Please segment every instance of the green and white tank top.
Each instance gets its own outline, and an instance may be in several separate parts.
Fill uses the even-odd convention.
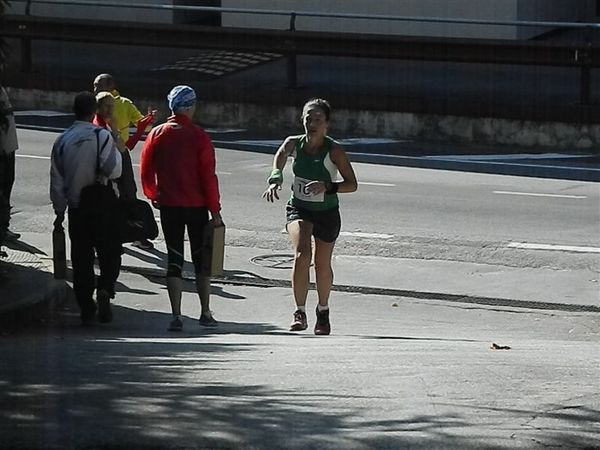
[[[316,195],[309,195],[306,191],[306,184],[312,181],[335,182],[338,177],[338,169],[331,159],[331,151],[334,140],[326,135],[323,146],[314,154],[307,154],[303,149],[306,142],[306,134],[297,140],[294,148],[292,170],[294,177],[292,187],[292,192],[289,203],[294,206],[309,210],[320,211],[336,208],[339,203],[337,194],[327,194],[323,193]]]

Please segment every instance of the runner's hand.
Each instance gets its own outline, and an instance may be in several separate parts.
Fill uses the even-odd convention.
[[[310,195],[317,195],[326,192],[327,188],[326,183],[322,181],[312,181],[308,183],[307,183],[305,187],[306,192]]]
[[[279,200],[279,195],[277,191],[281,190],[281,186],[275,183],[274,183],[269,186],[269,188],[262,194],[262,198],[266,198],[268,202],[274,202],[275,199]]]

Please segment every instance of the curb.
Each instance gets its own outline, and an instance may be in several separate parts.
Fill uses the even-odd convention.
[[[600,169],[590,169],[577,167],[553,166],[500,162],[490,161],[486,162],[437,158],[433,159],[391,155],[356,153],[348,152],[353,161],[365,163],[432,169],[507,175],[570,180],[596,182],[600,182]]]
[[[353,162],[428,169],[444,170],[493,174],[558,179],[594,182],[600,182],[600,168],[595,169],[576,167],[549,165],[539,165],[523,163],[490,161],[477,161],[465,159],[444,158],[440,157],[432,158],[376,153],[354,152],[346,147],[346,151]],[[233,150],[274,155],[275,149],[269,147],[243,145],[216,139],[212,143],[221,148],[227,146]]]
[[[36,262],[43,267],[29,267],[29,269],[37,271],[47,278],[40,291],[31,293],[23,297],[6,304],[0,304],[0,316],[8,316],[17,314],[30,312],[35,316],[44,310],[53,311],[57,307],[74,298],[72,289],[65,280],[57,280],[53,278],[53,270],[51,257],[42,257],[35,255]],[[27,266],[14,264],[19,267],[15,270],[24,270]]]

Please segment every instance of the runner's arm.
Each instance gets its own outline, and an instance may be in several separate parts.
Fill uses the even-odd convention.
[[[337,182],[337,193],[348,193],[355,192],[358,188],[358,184],[355,173],[346,153],[341,146],[336,145],[332,148],[331,155],[331,159],[336,165],[343,179],[343,182]]]

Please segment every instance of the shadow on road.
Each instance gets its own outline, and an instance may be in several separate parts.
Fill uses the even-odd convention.
[[[361,396],[361,392],[313,390],[309,385],[301,392],[280,386],[242,383],[239,361],[263,356],[266,343],[225,343],[209,338],[217,334],[282,334],[282,330],[270,324],[225,322],[216,330],[203,330],[194,325],[188,332],[173,334],[163,330],[169,314],[114,306],[115,322],[106,326],[80,327],[75,305],[64,307],[60,320],[52,325],[2,338],[0,376],[0,436],[14,448],[93,448],[116,449],[209,448],[287,448],[292,449],[327,448],[498,449],[514,447],[486,443],[486,436],[477,425],[469,422],[472,412],[459,413],[464,404],[452,405],[454,414],[410,415],[406,410],[398,411],[395,419],[373,420],[350,404],[354,398],[367,403],[378,400]],[[524,424],[518,440],[534,447],[540,443],[526,438],[529,427],[545,427],[544,419],[554,419],[548,427],[544,445],[563,445],[569,448],[597,448],[584,434],[596,433],[600,414],[596,410],[555,406],[545,412],[522,410],[498,410],[504,421]],[[315,361],[315,370],[326,361]]]

